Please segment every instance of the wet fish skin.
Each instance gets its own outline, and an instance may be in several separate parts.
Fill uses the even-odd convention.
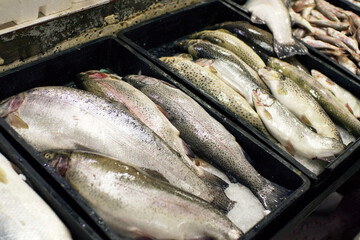
[[[190,40],[184,40],[178,43],[177,42],[177,46],[183,50],[187,51],[196,58],[200,58],[219,59],[231,62],[237,65],[242,70],[245,75],[260,86],[266,89],[267,87],[263,82],[258,75],[256,71],[249,66],[240,58],[232,52],[222,47],[216,45],[204,40],[198,39],[192,39]]]
[[[311,70],[311,73],[314,78],[319,81],[322,85],[323,86],[333,93],[339,101],[343,103],[350,112],[354,114],[354,116],[358,119],[360,119],[360,100],[357,98],[355,96],[345,89],[338,85],[329,78],[320,72],[316,70]]]
[[[46,203],[29,185],[24,182],[23,176],[19,175],[13,168],[8,160],[4,156],[0,154],[0,194],[1,198],[0,205],[1,212],[0,215],[0,239],[7,240],[37,239],[42,240],[52,239],[57,240],[71,240],[72,238],[70,232],[53,211]]]
[[[318,10],[329,19],[333,21],[340,22],[340,21],[333,11],[332,12],[332,8],[329,3],[323,0],[315,0],[316,5],[316,9]]]
[[[336,58],[337,62],[356,75],[357,75],[358,68],[356,64],[352,61],[345,55],[337,55]]]
[[[309,23],[316,25],[314,26],[316,26],[324,28],[331,28],[335,29],[339,31],[348,30],[349,26],[349,23],[343,22],[335,22],[328,20],[311,20],[310,18]]]
[[[270,58],[268,62],[268,66],[275,69],[279,71],[284,75],[290,78],[298,84],[302,88],[307,92],[311,94],[314,99],[318,102],[332,119],[337,122],[344,126],[345,129],[355,136],[360,137],[360,123],[345,107],[340,104],[333,94],[323,87],[310,75],[303,72],[299,70],[295,67],[285,62],[275,58]]]
[[[315,31],[314,29],[308,21],[303,17],[299,14],[295,12],[291,7],[289,10],[289,12],[292,22],[298,25],[303,27],[309,31],[309,32],[314,33]]]
[[[360,54],[360,52],[357,41],[354,39],[350,37],[348,37],[344,34],[335,30],[336,29],[328,28],[327,27],[327,31],[328,35],[335,37],[341,40],[342,41],[353,50],[358,54]]]
[[[156,79],[140,75],[129,75],[124,79],[140,90],[168,112],[170,121],[180,130],[182,138],[189,143],[196,154],[216,164],[226,172],[230,174],[250,189],[260,201],[266,209],[275,209],[280,203],[289,193],[289,192],[274,185],[259,174],[249,163],[244,155],[243,150],[234,137],[226,128],[209,115],[198,103],[178,89],[168,84]]]
[[[335,139],[321,136],[315,133],[304,125],[300,120],[278,101],[267,93],[259,89],[253,92],[255,106],[264,123],[275,138],[287,149],[290,154],[294,155],[296,154],[309,159],[319,159],[327,161],[331,161],[340,153],[344,150],[344,145]]]
[[[226,209],[230,204],[224,199],[225,193],[211,188],[183,163],[179,154],[172,149],[157,135],[139,120],[130,114],[122,105],[116,104],[85,91],[66,87],[54,86],[35,88],[4,100],[0,105],[0,114],[18,134],[38,151],[43,151],[51,149],[66,149],[89,150],[122,160],[138,167],[149,169],[162,175],[169,183]]]
[[[223,29],[217,30],[206,30],[196,33],[192,34],[189,38],[198,38],[209,41],[220,46],[225,48],[233,52],[239,57],[247,64],[255,70],[265,67],[265,64],[259,56],[255,53],[253,49],[248,46],[248,45],[238,38],[234,36],[227,31]]]
[[[295,66],[299,69],[307,73],[310,73],[308,69],[301,63],[300,63],[298,59],[294,56],[295,57],[292,57],[284,59],[283,60]]]
[[[274,49],[278,57],[282,59],[283,58],[290,57],[298,54],[302,55],[307,53],[307,48],[301,43],[296,41],[292,36],[291,23],[289,13],[283,1],[281,0],[249,0],[242,6],[247,10],[252,13],[251,20],[255,23],[254,19],[260,19],[264,21],[269,28],[273,34],[274,38]]]
[[[273,95],[276,99],[288,109],[304,123],[314,128],[319,135],[334,139],[341,141],[340,135],[335,125],[326,113],[318,103],[313,99],[311,95],[306,92],[299,86],[295,82],[278,72],[267,67],[259,70],[259,74],[270,88]]]
[[[300,39],[303,41],[307,44],[315,48],[320,49],[328,49],[336,51],[339,51],[340,49],[340,48],[326,42],[318,40],[316,40],[311,36],[305,36],[307,37]]]
[[[202,237],[212,237],[218,239],[239,239],[244,234],[225,215],[206,202],[188,193],[150,176],[138,169],[114,159],[88,152],[71,151],[73,152],[49,151],[42,154],[50,163],[70,184],[90,205],[101,218],[115,231],[122,235],[133,237],[136,232],[142,236],[160,239],[182,239]]]

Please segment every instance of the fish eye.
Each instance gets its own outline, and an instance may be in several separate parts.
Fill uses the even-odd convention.
[[[45,157],[43,158],[50,159],[54,158],[54,156],[56,154],[48,152],[43,155]]]

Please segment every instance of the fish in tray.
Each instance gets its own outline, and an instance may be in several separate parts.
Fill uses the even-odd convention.
[[[334,159],[337,155],[343,151],[345,146],[339,141],[335,139],[321,136],[321,135],[315,133],[305,125],[292,113],[283,105],[268,93],[258,89],[254,91],[254,101],[257,111],[270,133],[293,155],[297,154],[308,159],[320,159],[330,161]]]
[[[24,182],[24,176],[18,174],[13,168],[11,164],[4,156],[0,154],[0,194],[1,198],[0,205],[0,239],[9,240],[37,239],[42,240],[54,239],[55,240],[70,240],[72,238],[67,228],[53,211],[37,194],[31,187]]]
[[[215,239],[235,240],[240,238],[243,234],[224,214],[205,201],[155,178],[138,169],[114,159],[88,152],[74,151],[47,151],[42,154],[60,175],[64,177],[75,190],[84,198],[100,217],[115,231],[123,236],[134,237],[145,237],[155,239],[200,239],[208,237]]]
[[[195,172],[187,166],[181,156],[171,148],[157,135],[137,118],[132,115],[123,105],[113,103],[86,91],[66,87],[54,86],[36,88],[13,96],[3,101],[0,105],[0,116],[4,118],[24,139],[38,151],[43,151],[51,149],[67,149],[90,150],[116,158],[138,167],[143,168],[174,185],[203,199],[214,204],[225,211],[231,209],[231,202],[226,196],[222,189],[210,186],[197,176]]]
[[[269,28],[273,34],[274,38],[274,48],[275,52],[280,59],[293,56],[297,54],[303,55],[307,53],[307,49],[304,45],[293,38],[292,33],[290,17],[287,8],[282,0],[248,0],[242,7],[248,11],[252,14],[251,20],[256,23],[265,23]]]
[[[131,75],[123,77],[125,80],[140,90],[168,113],[170,121],[180,132],[182,138],[189,144],[196,154],[214,163],[227,173],[234,177],[240,182],[249,188],[260,201],[266,209],[274,210],[289,193],[289,191],[272,183],[260,175],[250,164],[246,158],[242,149],[232,134],[227,131],[223,126],[209,115],[198,103],[181,91],[173,86],[154,78],[140,75]]]

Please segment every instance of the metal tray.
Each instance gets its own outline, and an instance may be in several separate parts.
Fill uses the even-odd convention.
[[[4,73],[0,74],[0,100],[34,87],[49,85],[66,85],[72,82],[78,72],[94,69],[106,68],[121,76],[128,74],[137,74],[140,70],[142,74],[161,79],[176,86],[198,102],[215,118],[219,121],[234,135],[236,139],[253,161],[253,165],[263,176],[276,183],[293,191],[282,203],[279,207],[264,218],[244,235],[243,239],[249,239],[255,236],[270,224],[276,224],[276,218],[286,213],[289,209],[310,186],[310,182],[304,175],[267,147],[225,117],[180,84],[132,49],[126,44],[114,38],[103,38],[77,47]],[[11,142],[28,161],[51,185],[61,196],[65,196],[74,211],[84,214],[89,225],[94,226],[104,239],[117,239],[116,234],[108,228],[96,214],[90,208],[79,194],[72,189],[66,181],[62,178],[50,167],[46,164],[39,154],[20,137],[5,121],[0,120],[0,128]]]
[[[266,138],[263,134],[252,126],[237,117],[230,111],[225,108],[220,104],[211,96],[201,92],[189,82],[173,71],[165,64],[158,60],[159,55],[174,54],[173,50],[168,47],[171,43],[192,33],[221,22],[228,21],[244,20],[249,21],[250,18],[240,10],[223,1],[211,1],[209,2],[185,8],[176,12],[159,17],[126,29],[118,33],[118,37],[130,45],[163,69],[170,75],[189,89],[204,99],[210,100],[209,104],[226,115],[227,117],[235,122],[273,149],[303,172],[314,181],[313,184],[319,184],[341,164],[345,161],[352,162],[356,161],[357,156],[360,145],[360,141],[350,144],[347,149],[331,163],[327,165],[322,173],[317,175],[310,171],[297,161],[286,151]],[[345,75],[310,54],[305,55],[298,58],[306,66],[317,69],[327,75],[340,85],[349,90],[356,95],[360,95],[360,84],[352,79],[347,78]]]

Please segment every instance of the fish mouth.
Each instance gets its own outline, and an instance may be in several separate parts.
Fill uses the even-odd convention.
[[[52,167],[57,171],[60,176],[65,177],[66,174],[70,166],[70,153],[65,152],[57,153],[50,151],[46,151],[48,152],[44,152],[41,154],[50,165]]]

